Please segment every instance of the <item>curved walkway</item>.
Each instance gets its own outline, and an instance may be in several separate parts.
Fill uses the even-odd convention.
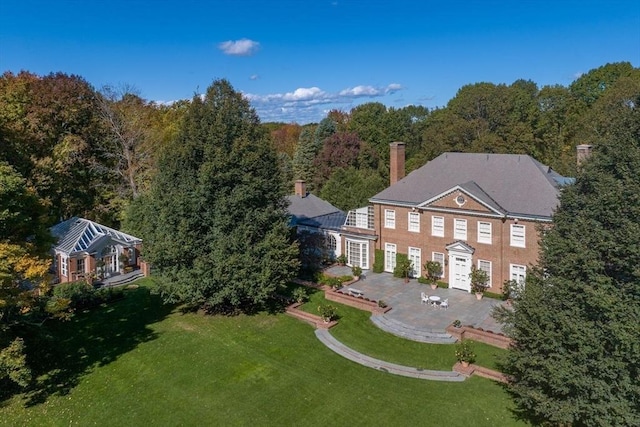
[[[383,314],[381,315],[372,315],[370,319],[378,328],[399,337],[417,342],[437,344],[454,344],[457,340],[445,331],[412,326],[397,320],[389,316]]]
[[[337,340],[325,329],[316,329],[315,334],[318,339],[331,350],[348,359],[361,365],[397,375],[421,379],[439,381],[459,382],[464,381],[466,377],[454,371],[448,371],[426,370],[394,364],[367,356],[356,351],[346,346]]]

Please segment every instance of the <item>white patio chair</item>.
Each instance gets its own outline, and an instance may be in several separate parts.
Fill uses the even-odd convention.
[[[444,299],[443,302],[442,300],[439,307],[442,309],[448,309],[448,299]]]
[[[429,303],[429,299],[428,295],[427,295],[423,292],[421,292],[421,303]]]

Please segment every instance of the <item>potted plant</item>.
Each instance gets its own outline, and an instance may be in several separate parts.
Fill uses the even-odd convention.
[[[377,304],[379,308],[386,308],[387,305],[385,301],[383,300],[378,300]]]
[[[461,363],[463,367],[468,367],[470,363],[474,362],[476,356],[469,341],[467,340],[463,340],[456,345],[456,349],[455,353],[457,360]]]
[[[438,279],[442,277],[442,266],[439,262],[433,261],[427,261],[424,265],[425,275],[429,282],[432,290],[437,289],[437,283]]]
[[[127,253],[123,252],[118,256],[120,263],[121,270],[124,270],[126,266],[127,266],[129,261],[129,257]]]
[[[462,325],[460,320],[458,319],[457,319],[453,321],[452,326],[455,328],[460,328]]]
[[[328,323],[336,318],[336,308],[330,305],[321,305],[317,307],[321,317],[325,323]]]
[[[362,274],[362,268],[359,266],[353,266],[352,269],[353,278],[356,280],[360,279],[360,278]]]
[[[344,254],[342,254],[336,258],[336,263],[337,261],[338,265],[342,266],[346,265],[347,259],[346,255]]]
[[[513,280],[508,280],[504,282],[502,289],[502,293],[503,299],[508,303],[506,304],[511,305],[512,301],[517,298],[520,290],[520,284],[518,281],[511,279]]]
[[[404,278],[404,282],[407,283],[409,282],[409,276],[413,269],[412,261],[405,257],[398,257],[394,273],[395,276]]]
[[[479,269],[474,265],[472,265],[469,275],[471,283],[471,290],[475,293],[478,300],[482,299],[483,294],[487,287],[487,284],[489,280],[489,277],[486,271]]]

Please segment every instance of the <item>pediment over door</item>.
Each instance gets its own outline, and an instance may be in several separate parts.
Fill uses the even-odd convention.
[[[475,252],[475,248],[472,247],[465,242],[463,241],[456,241],[446,246],[446,250],[449,252],[453,252],[452,251],[461,253],[472,254]]]

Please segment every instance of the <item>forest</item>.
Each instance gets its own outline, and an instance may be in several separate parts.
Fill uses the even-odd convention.
[[[347,111],[332,111],[318,123],[302,125],[294,123],[263,123],[259,125],[270,140],[291,192],[294,179],[305,179],[309,190],[344,210],[366,205],[368,199],[386,186],[388,181],[388,143],[403,140],[407,148],[407,173],[446,151],[528,154],[567,177],[575,175],[575,145],[596,143],[610,103],[631,101],[640,77],[640,70],[627,62],[602,65],[580,76],[567,87],[559,85],[541,87],[529,80],[518,80],[510,84],[480,82],[464,85],[445,107],[431,110],[421,106],[389,108],[379,103],[366,103]],[[76,214],[118,228],[130,202],[148,190],[160,155],[175,139],[191,100],[183,100],[166,107],[141,98],[132,86],[94,88],[80,76],[57,73],[41,76],[23,70],[16,74],[6,71],[0,78],[0,161],[11,174],[21,181],[39,205],[38,219],[45,227]]]

